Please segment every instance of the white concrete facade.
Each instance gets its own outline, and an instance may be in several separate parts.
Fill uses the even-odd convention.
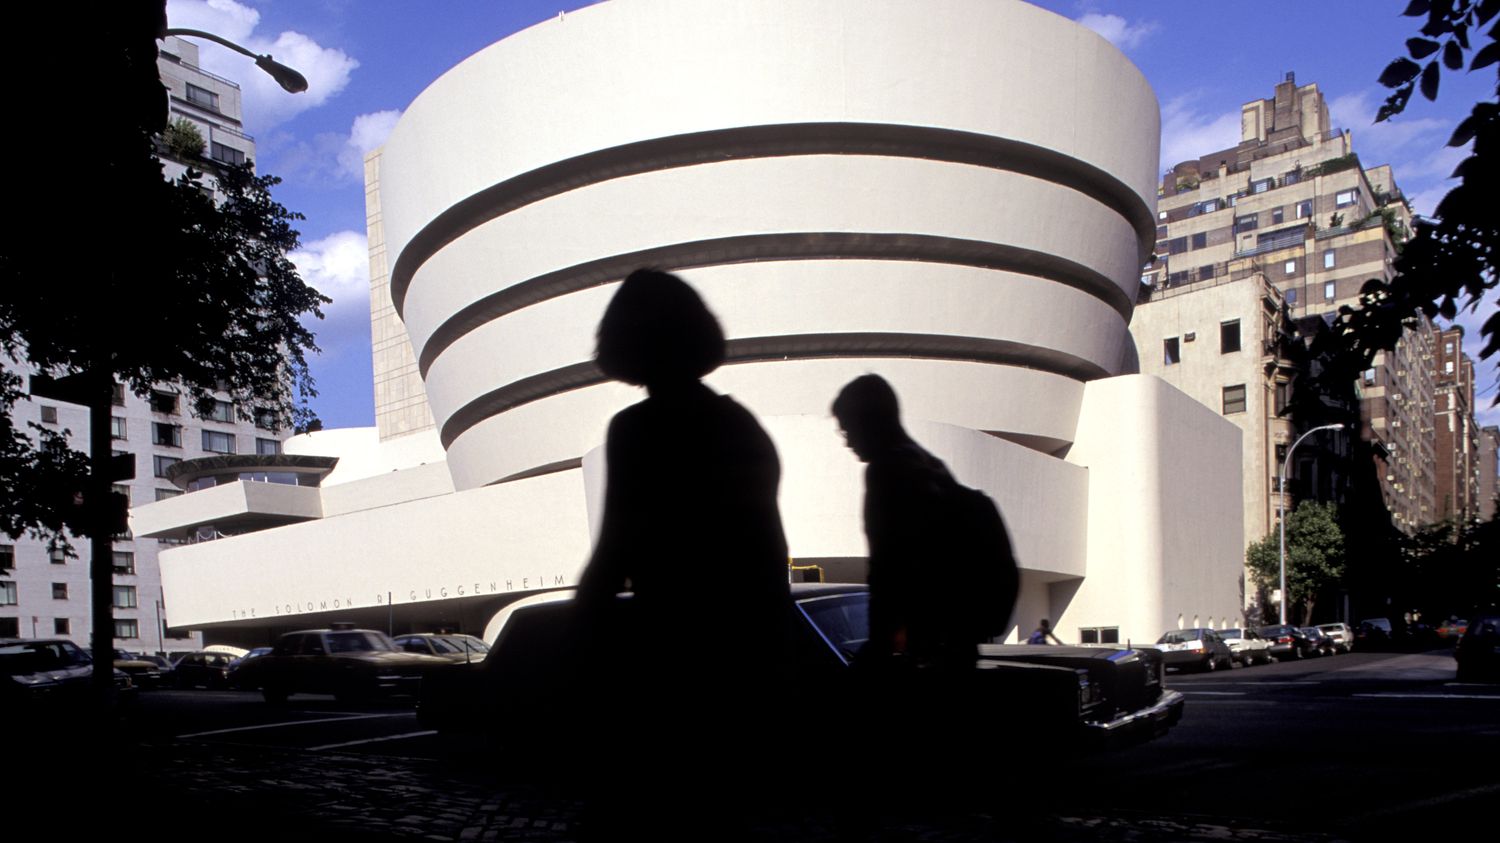
[[[426,89],[366,167],[378,179],[372,315],[386,329],[403,320],[411,354],[388,348],[392,376],[415,359],[433,424],[404,415],[416,390],[391,388],[378,451],[415,435],[441,443],[453,492],[430,479],[433,463],[384,477],[385,503],[331,515],[329,503],[346,484],[324,478],[322,519],[172,551],[167,562],[175,623],[279,626],[335,611],[401,609],[412,623],[455,602],[573,584],[587,556],[602,474],[600,446],[610,416],[641,397],[638,390],[604,381],[592,363],[593,331],[619,279],[642,264],[679,272],[701,292],[729,336],[729,361],[707,380],[762,418],[784,466],[781,505],[793,559],[844,571],[863,563],[861,464],[844,448],[827,408],[844,382],[874,370],[896,386],[910,430],[966,483],[991,493],[1009,523],[1024,573],[1020,625],[1051,617],[1066,640],[1103,628],[1140,642],[1185,619],[1237,618],[1242,539],[1238,430],[1158,380],[1138,376],[1128,326],[1141,266],[1154,241],[1158,103],[1138,69],[1096,33],[1027,4],[964,0],[916,4],[887,0],[735,0],[706,15],[688,0],[612,0],[527,29],[474,55]],[[311,440],[287,448],[348,458],[371,447],[330,448]]]

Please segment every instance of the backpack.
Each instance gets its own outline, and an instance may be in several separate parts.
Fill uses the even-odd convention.
[[[949,548],[946,561],[953,567],[956,580],[962,584],[961,610],[966,617],[965,623],[977,640],[987,640],[1004,634],[1008,631],[1019,587],[1020,574],[1005,525],[997,507],[988,495],[952,480],[945,496],[944,506],[948,513]]]

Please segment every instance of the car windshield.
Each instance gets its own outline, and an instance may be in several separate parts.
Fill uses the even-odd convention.
[[[482,654],[488,652],[488,647],[482,640],[469,636],[442,636],[433,638],[434,648],[443,653],[477,653]]]
[[[845,657],[853,657],[865,643],[868,637],[868,594],[856,593],[803,600],[798,605],[821,634]]]
[[[86,653],[68,642],[41,642],[31,641],[0,645],[0,675],[22,675],[47,670],[68,668],[90,663]]]
[[[1223,638],[1238,638],[1242,637],[1242,630],[1235,628],[1237,629],[1225,629],[1220,631],[1220,636]]]
[[[1199,640],[1202,636],[1202,630],[1198,629],[1190,629],[1186,630],[1181,630],[1164,633],[1156,643],[1162,644],[1165,643],[1184,643],[1191,640]]]
[[[1261,634],[1267,636],[1278,636],[1292,634],[1296,629],[1288,626],[1269,626],[1260,630]]]
[[[384,637],[377,633],[361,631],[327,633],[326,639],[329,653],[366,652],[392,651],[394,647]]]

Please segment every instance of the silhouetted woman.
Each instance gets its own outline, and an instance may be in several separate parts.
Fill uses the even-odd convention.
[[[615,718],[628,755],[651,754],[656,769],[678,767],[678,775],[701,776],[704,766],[740,765],[751,750],[751,736],[769,731],[778,716],[765,705],[782,665],[788,608],[787,549],[777,503],[779,462],[771,440],[747,410],[699,381],[724,361],[725,341],[720,326],[693,289],[672,274],[640,269],[625,279],[607,308],[597,332],[597,363],[608,377],[647,389],[646,399],[617,413],[609,425],[603,521],[593,555],[578,585],[578,604],[594,645],[585,663],[609,668],[614,678],[593,697],[600,707],[590,718]],[[612,612],[616,593],[629,588],[635,624],[620,625]],[[629,774],[617,770],[616,784],[632,791]],[[624,801],[658,798],[619,794]]]

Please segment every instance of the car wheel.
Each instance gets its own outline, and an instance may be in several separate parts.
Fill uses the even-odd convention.
[[[288,690],[283,686],[266,683],[262,688],[263,697],[266,702],[273,705],[280,705],[285,703],[289,695]]]
[[[1212,672],[1218,669],[1218,661],[1212,656],[1210,656],[1204,665],[1203,669],[1207,672]]]

